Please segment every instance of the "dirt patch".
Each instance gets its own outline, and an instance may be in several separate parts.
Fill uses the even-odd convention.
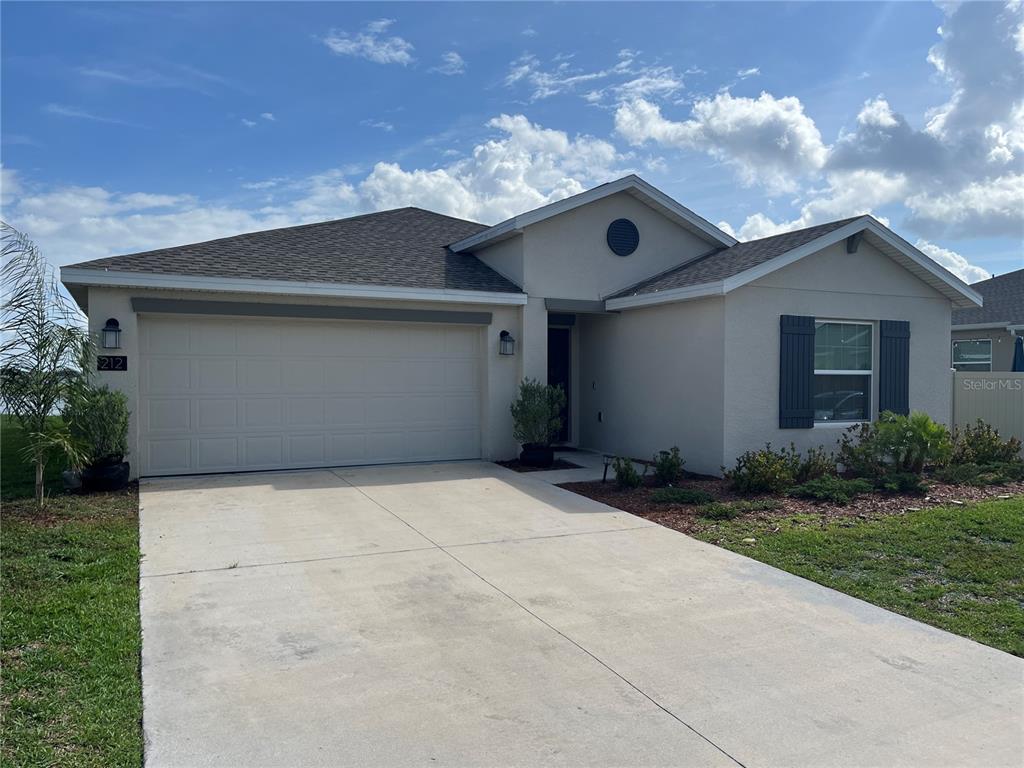
[[[1015,482],[1000,486],[979,487],[950,485],[931,481],[925,495],[870,493],[858,497],[845,506],[824,502],[816,502],[784,496],[741,496],[730,490],[725,480],[706,476],[686,475],[677,487],[707,491],[718,501],[728,502],[743,499],[769,499],[779,504],[775,509],[745,513],[743,517],[762,521],[799,516],[805,518],[802,524],[819,525],[832,521],[846,519],[863,519],[899,515],[933,506],[965,504],[970,502],[1024,494],[1024,482]],[[715,523],[698,516],[696,504],[656,503],[650,498],[657,487],[653,478],[647,477],[643,486],[633,490],[621,490],[612,482],[591,481],[564,483],[560,487],[687,534],[709,526]]]
[[[581,466],[563,459],[555,459],[550,467],[536,467],[522,464],[517,460],[496,461],[496,463],[511,470],[524,473],[565,469],[573,469],[582,468]]]

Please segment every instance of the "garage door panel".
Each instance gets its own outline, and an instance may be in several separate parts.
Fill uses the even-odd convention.
[[[478,458],[480,454],[480,331],[474,327],[340,321],[244,320],[229,318],[143,316],[139,328],[144,351],[140,359],[140,454],[143,475],[308,467],[421,460]]]

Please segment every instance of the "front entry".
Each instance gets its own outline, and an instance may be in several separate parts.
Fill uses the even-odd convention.
[[[572,328],[548,327],[548,384],[562,387],[566,395],[565,405],[561,415],[561,428],[555,442],[569,442],[571,433],[570,415],[572,411],[571,398],[572,394],[571,379],[572,357],[571,341],[572,333]]]

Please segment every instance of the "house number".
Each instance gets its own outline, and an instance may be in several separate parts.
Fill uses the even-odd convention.
[[[104,371],[127,371],[127,356],[116,356],[102,355],[97,357],[97,370]]]

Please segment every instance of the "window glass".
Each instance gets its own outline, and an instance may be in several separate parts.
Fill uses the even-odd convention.
[[[815,345],[815,371],[871,371],[872,363],[872,325],[835,322],[816,322]]]
[[[838,421],[865,421],[869,419],[870,389],[871,376],[865,375],[841,375],[819,374],[814,377],[813,409],[815,421],[821,422]]]
[[[991,371],[991,340],[984,340],[958,340],[952,342],[952,362],[955,369],[961,371]]]

